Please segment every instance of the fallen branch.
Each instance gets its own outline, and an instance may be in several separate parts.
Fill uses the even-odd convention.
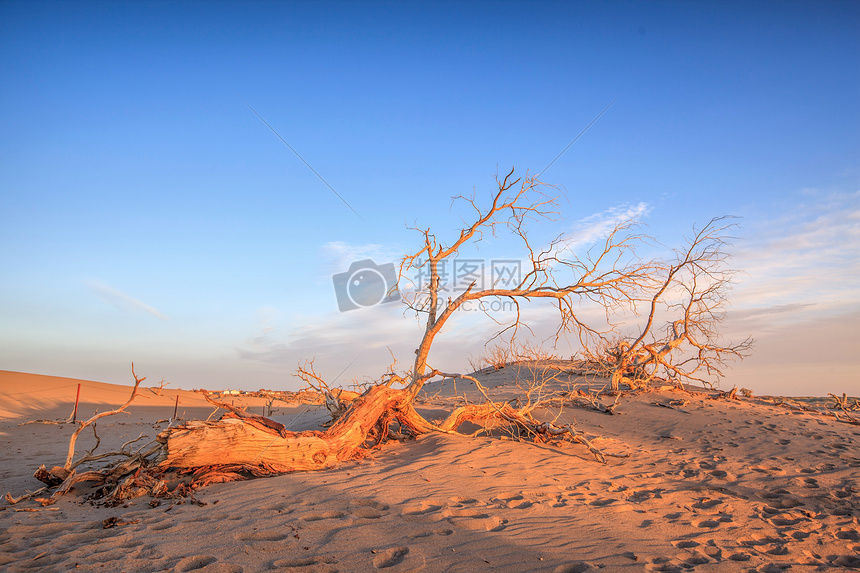
[[[208,393],[203,395],[206,400],[217,407],[227,410],[230,413],[223,415],[221,419],[233,417],[243,420],[250,424],[255,425],[266,431],[275,433],[281,437],[286,437],[288,434],[284,425],[268,418],[254,414],[249,414],[243,410],[226,403],[215,400]]]
[[[720,391],[715,395],[711,396],[710,399],[716,400],[720,399],[737,400],[741,400],[737,397],[738,387],[733,387],[730,391],[726,392],[727,391]]]
[[[686,405],[689,401],[671,401],[667,403],[665,402],[654,402],[653,405],[666,408],[671,409],[687,414],[692,414],[687,410],[685,410],[678,406],[682,405]]]
[[[523,430],[536,441],[545,441],[569,435],[572,441],[585,445],[598,461],[606,463],[605,455],[569,423],[559,427],[551,422],[539,423],[531,416],[531,412],[541,404],[540,400],[534,404],[530,403],[518,410],[513,409],[508,403],[498,404],[490,399],[486,389],[476,378],[466,375],[442,373],[433,369],[433,373],[449,378],[460,378],[472,381],[486,399],[485,416],[489,406],[501,418]],[[474,407],[465,406],[458,409],[464,414],[469,411],[473,417],[477,411]],[[444,427],[448,421],[442,425]],[[452,419],[453,415],[448,420]]]
[[[577,389],[577,394],[570,393],[569,398],[571,403],[576,406],[584,409],[596,411],[603,414],[612,415],[616,414],[615,410],[618,405],[618,401],[624,392],[616,392],[614,401],[612,405],[607,406],[599,400],[600,390],[595,394],[589,392],[585,392],[581,389]]]
[[[827,393],[837,402],[833,408],[837,408],[847,412],[860,410],[860,400],[854,398],[852,404],[851,398],[847,397],[847,393],[843,393],[841,397],[831,393]]]
[[[75,445],[77,438],[83,429],[104,417],[118,414],[124,411],[132,402],[136,397],[140,383],[146,379],[146,377],[138,378],[134,371],[134,365],[132,362],[132,374],[135,379],[135,383],[131,395],[125,404],[114,410],[104,412],[93,416],[88,420],[84,422],[79,422],[79,428],[73,434],[70,439],[68,452],[66,461],[63,467],[68,470],[72,470],[75,450]]]
[[[43,487],[33,492],[29,492],[23,495],[16,498],[12,496],[9,492],[5,495],[5,499],[10,505],[14,505],[22,501],[28,500],[44,493],[48,491],[48,487]]]

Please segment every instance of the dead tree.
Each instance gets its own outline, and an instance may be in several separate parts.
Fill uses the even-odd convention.
[[[420,249],[404,258],[400,268],[401,277],[410,269],[425,268],[431,277],[426,289],[405,297],[410,308],[427,315],[424,335],[417,348],[412,369],[406,376],[392,376],[357,396],[332,390],[310,367],[300,368],[298,375],[309,384],[324,393],[336,420],[326,432],[290,432],[229,413],[216,422],[190,422],[165,430],[159,437],[165,448],[159,463],[165,467],[196,468],[208,466],[261,467],[273,472],[320,469],[359,455],[368,444],[385,438],[389,423],[397,422],[402,430],[416,434],[432,431],[453,431],[465,421],[482,422],[490,418],[515,419],[508,406],[488,404],[462,406],[438,426],[427,421],[416,412],[411,404],[425,383],[442,373],[428,367],[428,358],[433,342],[449,319],[468,301],[507,298],[518,307],[521,300],[550,300],[558,307],[560,331],[588,332],[589,327],[579,320],[574,311],[582,300],[590,300],[609,308],[632,300],[629,295],[646,279],[649,267],[636,260],[632,250],[637,240],[629,225],[619,225],[607,238],[597,254],[582,259],[565,254],[565,238],[559,237],[541,250],[529,243],[526,226],[531,219],[551,219],[555,202],[545,192],[546,187],[535,178],[513,178],[513,171],[499,181],[489,206],[483,210],[473,198],[462,198],[475,212],[475,222],[463,228],[451,244],[443,244],[428,229],[421,231],[424,241]],[[503,226],[520,239],[530,261],[530,268],[516,285],[477,291],[474,283],[456,298],[440,306],[440,263],[457,255],[466,244],[480,240],[484,232],[494,232]],[[554,275],[563,265],[574,280],[559,285]],[[534,435],[562,435],[558,428],[539,430],[535,422]],[[520,328],[519,314],[506,329]],[[406,384],[402,390],[392,386],[396,381]]]
[[[425,383],[437,377],[475,379],[457,374],[446,374],[428,364],[432,345],[450,319],[467,303],[509,299],[517,313],[497,334],[515,337],[522,325],[520,304],[524,301],[547,301],[559,312],[556,336],[569,332],[584,342],[602,338],[606,334],[583,322],[577,314],[581,304],[590,302],[606,309],[607,314],[636,305],[643,290],[653,283],[653,273],[665,267],[638,259],[633,248],[643,240],[630,222],[617,225],[596,248],[580,257],[574,253],[563,235],[538,248],[531,243],[526,230],[532,220],[551,220],[555,215],[556,201],[546,193],[549,188],[533,177],[515,178],[512,171],[499,179],[488,207],[481,207],[474,197],[461,199],[474,213],[472,223],[464,226],[451,242],[442,242],[428,229],[421,230],[422,246],[402,260],[399,275],[421,268],[430,276],[427,287],[402,295],[409,308],[424,316],[425,327],[410,370],[402,376],[393,374],[357,395],[334,391],[310,368],[300,369],[299,376],[326,395],[336,419],[326,431],[292,432],[275,421],[231,409],[216,421],[190,421],[165,429],[157,437],[158,447],[143,461],[135,457],[135,474],[118,483],[114,469],[112,500],[143,493],[164,494],[163,482],[156,477],[168,469],[192,474],[197,485],[245,476],[329,468],[345,460],[359,458],[390,435],[390,427],[396,423],[400,433],[415,435],[431,432],[453,432],[466,421],[481,425],[510,424],[535,442],[567,438],[583,444],[602,462],[604,456],[571,426],[538,421],[530,416],[540,399],[515,409],[511,404],[493,402],[485,392],[486,403],[459,406],[442,423],[429,423],[412,405]],[[474,282],[455,298],[442,301],[440,266],[467,246],[501,229],[518,238],[527,256],[526,271],[515,284],[494,284],[480,291]],[[668,361],[661,347],[643,345],[649,326],[632,348],[649,352],[658,364]],[[689,321],[676,326],[675,334],[690,332]],[[698,302],[688,304],[688,316],[698,307]],[[701,341],[685,334],[683,340]],[[664,291],[676,283],[670,278]],[[627,352],[624,365],[632,363]],[[702,352],[709,352],[709,346],[701,345]],[[701,294],[697,286],[690,293]]]
[[[719,329],[724,319],[733,273],[728,267],[728,233],[734,226],[723,224],[724,218],[716,218],[695,232],[684,249],[676,249],[673,260],[652,264],[653,273],[647,282],[641,282],[640,304],[634,308],[634,322],[642,316],[643,324],[635,335],[611,339],[604,336],[597,336],[597,344],[586,345],[586,353],[597,362],[604,364],[611,378],[611,387],[615,392],[623,381],[633,388],[646,387],[654,378],[662,376],[680,383],[684,381],[695,382],[711,387],[724,375],[722,369],[726,361],[748,355],[754,342],[750,337],[737,344],[721,340]],[[635,312],[644,306],[646,314]]]
[[[428,229],[422,231],[423,245],[420,250],[404,258],[400,268],[400,276],[404,277],[407,271],[418,269],[425,270],[429,276],[427,287],[403,297],[407,304],[415,312],[426,314],[424,335],[417,349],[408,389],[411,395],[416,395],[427,380],[428,357],[434,340],[449,319],[466,303],[488,299],[511,301],[517,311],[516,318],[500,330],[497,336],[509,331],[513,340],[522,325],[520,303],[524,301],[547,300],[557,307],[559,322],[556,334],[575,333],[582,340],[600,333],[579,319],[576,312],[580,302],[592,302],[606,309],[614,309],[634,302],[636,294],[648,280],[653,266],[636,259],[634,248],[644,237],[633,233],[633,223],[620,223],[610,232],[599,249],[595,249],[581,258],[570,252],[565,236],[559,235],[547,245],[539,248],[532,245],[527,234],[528,223],[533,220],[551,220],[555,215],[556,200],[545,193],[546,186],[535,178],[513,179],[513,169],[505,178],[497,179],[498,191],[494,194],[490,207],[483,210],[473,198],[457,197],[467,203],[475,213],[475,222],[460,231],[459,236],[450,244],[441,243]],[[476,290],[474,282],[455,298],[443,303],[440,299],[440,263],[456,256],[466,244],[480,241],[486,232],[494,233],[502,226],[519,239],[528,257],[526,272],[516,284],[501,288],[494,284],[486,290]],[[558,282],[557,276],[570,276],[569,282]]]

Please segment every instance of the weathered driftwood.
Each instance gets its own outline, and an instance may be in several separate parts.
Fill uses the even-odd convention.
[[[218,465],[243,465],[267,467],[273,472],[284,472],[302,470],[315,470],[333,466],[340,461],[352,458],[382,417],[389,412],[399,415],[407,415],[408,396],[405,391],[378,386],[369,389],[350,410],[325,432],[315,431],[291,432],[262,423],[255,418],[239,417],[233,412],[224,415],[219,421],[191,421],[163,431],[156,438],[164,446],[157,464],[164,468],[189,468]]]
[[[529,415],[530,408],[515,409],[510,404],[491,402],[462,406],[454,410],[444,421],[437,425],[430,423],[417,413],[411,405],[412,396],[408,389],[396,389],[383,385],[371,387],[351,403],[351,407],[326,431],[291,432],[260,422],[257,416],[247,417],[230,412],[217,421],[191,421],[163,431],[156,437],[163,447],[156,464],[162,469],[187,469],[226,466],[256,468],[255,475],[325,469],[345,460],[362,457],[372,438],[377,443],[388,436],[390,422],[398,422],[402,431],[417,435],[433,431],[453,432],[467,421],[489,427],[501,424],[516,426],[537,441],[548,440],[567,434],[575,441],[585,444],[599,460],[604,461],[603,455],[571,427],[536,422]]]

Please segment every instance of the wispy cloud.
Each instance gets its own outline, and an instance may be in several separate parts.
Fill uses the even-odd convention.
[[[143,312],[162,320],[167,320],[167,317],[156,309],[133,297],[126,293],[97,281],[92,280],[84,281],[84,285],[97,297],[120,310],[128,312]]]
[[[634,205],[628,204],[622,204],[579,220],[566,235],[568,249],[575,250],[581,246],[589,247],[610,234],[617,225],[638,220],[648,215],[652,209],[646,202],[640,202]]]
[[[795,303],[791,304],[785,304],[762,308],[756,308],[740,310],[732,310],[727,313],[730,318],[734,320],[749,320],[758,319],[762,317],[771,317],[775,315],[788,314],[793,314],[815,306],[815,303]]]
[[[369,374],[382,374],[391,360],[389,348],[402,360],[408,359],[420,339],[421,331],[416,321],[405,316],[402,304],[391,303],[344,313],[333,312],[314,316],[292,317],[281,328],[266,321],[260,322],[257,333],[237,344],[235,349],[240,359],[288,371],[293,371],[298,363],[316,358],[316,368],[329,382],[347,366],[350,366],[340,379],[347,380],[352,377]]]
[[[320,248],[319,255],[329,273],[346,271],[350,264],[356,261],[367,259],[372,259],[375,263],[381,264],[393,262],[397,263],[404,255],[393,247],[377,244],[368,244],[356,245],[343,242],[327,242]]]
[[[733,296],[734,306],[744,308],[777,307],[800,304],[815,304],[820,311],[845,310],[860,305],[860,192],[846,193],[826,193],[806,189],[787,212],[763,215],[745,225],[750,232],[751,238],[735,246],[734,266],[746,272]]]

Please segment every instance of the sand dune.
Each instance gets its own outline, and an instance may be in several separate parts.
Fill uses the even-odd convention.
[[[370,458],[332,470],[213,485],[195,494],[203,504],[142,498],[112,509],[88,505],[85,491],[75,492],[46,509],[33,502],[4,506],[0,512],[0,568],[10,571],[116,570],[121,571],[378,571],[741,571],[805,571],[860,568],[860,428],[818,414],[796,412],[754,400],[730,401],[664,391],[621,398],[615,416],[565,406],[561,418],[576,422],[606,453],[620,455],[601,465],[579,444],[556,447],[524,443],[501,437],[430,434],[408,442],[386,444]],[[70,413],[78,380],[0,372],[1,487],[17,495],[42,485],[31,477],[38,464],[62,464],[72,425],[17,424],[32,418],[63,418]],[[182,415],[206,418],[213,410],[198,394],[165,389],[161,397],[147,390],[126,414],[99,421],[102,450],[164,427],[179,396]],[[131,389],[86,381],[79,416],[123,402]],[[328,417],[316,405],[283,406],[271,416],[295,429],[315,428]],[[429,384],[418,408],[428,418],[440,417],[457,403],[452,384]],[[485,377],[498,398],[514,396],[519,367],[511,366]],[[677,399],[690,400],[676,409],[657,406]],[[92,437],[84,433],[78,450],[92,447]],[[460,383],[458,395],[473,390]],[[559,415],[557,406],[543,415]]]

